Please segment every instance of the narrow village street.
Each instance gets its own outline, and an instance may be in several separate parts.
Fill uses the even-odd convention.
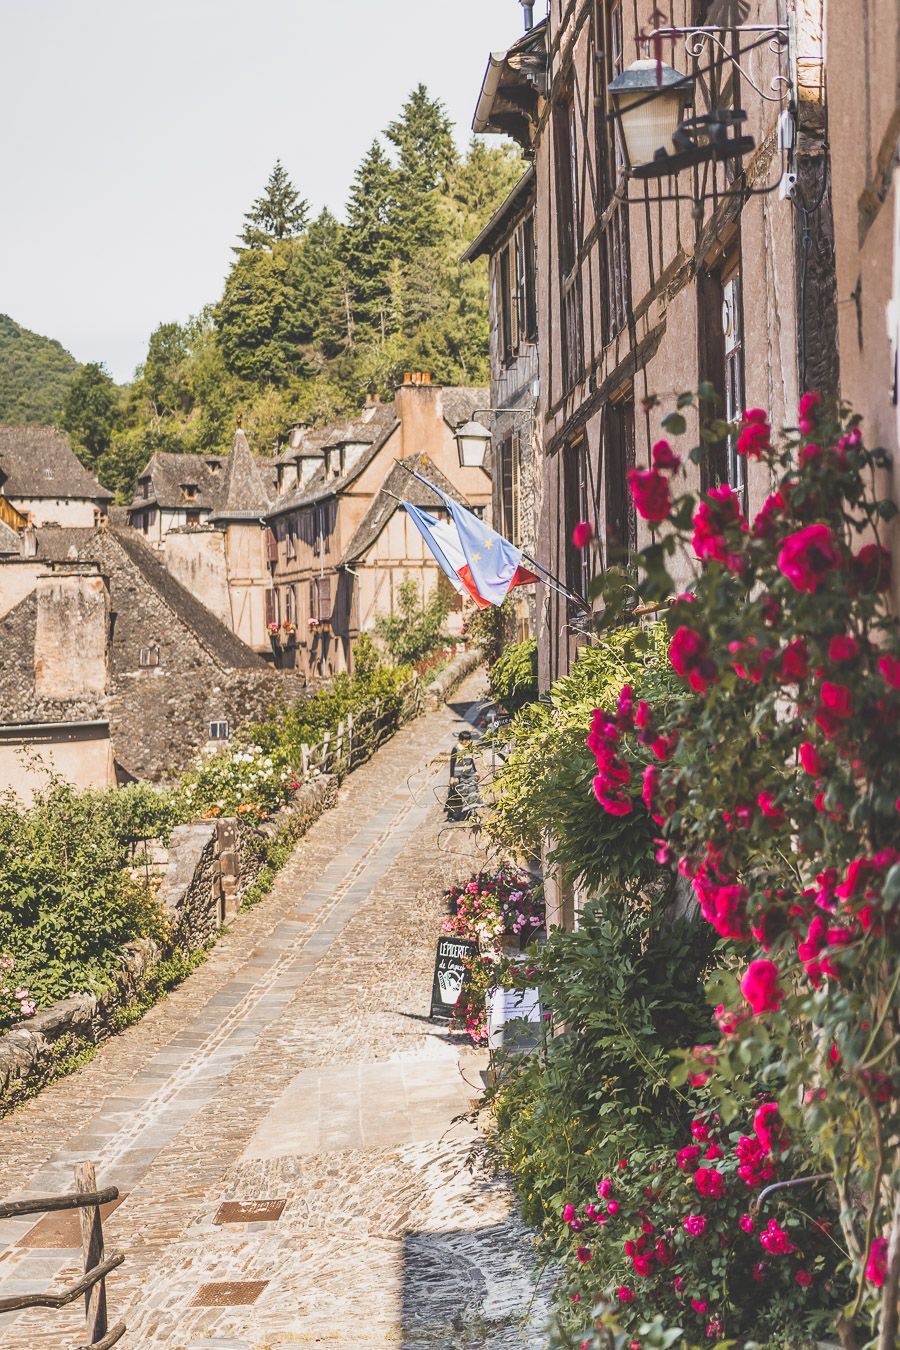
[[[446,831],[440,804],[453,732],[474,708],[483,677],[468,679],[452,704],[409,725],[344,784],[338,803],[303,838],[263,904],[239,916],[200,969],[133,1028],[104,1045],[85,1068],[44,1091],[0,1126],[0,1161],[6,1198],[68,1190],[76,1162],[94,1159],[100,1185],[117,1185],[125,1198],[104,1223],[107,1252],[123,1250],[127,1261],[108,1281],[110,1321],[127,1320],[125,1346],[143,1350],[253,1350],[292,1345],[520,1350],[541,1344],[542,1311],[534,1305],[532,1237],[510,1212],[510,1195],[501,1184],[465,1165],[476,1134],[468,1123],[452,1123],[478,1095],[487,1058],[427,1019],[442,887],[471,873],[476,851],[468,831]],[[77,1278],[81,1258],[77,1214],[0,1224],[2,1294],[40,1290]],[[64,1350],[84,1338],[81,1301],[62,1312],[34,1310],[0,1324],[1,1350]]]

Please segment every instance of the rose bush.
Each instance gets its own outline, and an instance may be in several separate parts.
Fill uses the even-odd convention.
[[[840,1240],[855,1284],[837,1328],[846,1347],[874,1333],[882,1350],[894,1345],[900,1234],[898,941],[900,894],[900,632],[887,604],[891,560],[881,533],[897,509],[873,490],[888,456],[865,446],[859,420],[807,394],[801,402],[799,431],[778,441],[760,409],[748,412],[737,436],[737,450],[768,465],[774,490],[752,521],[728,485],[695,495],[675,492],[678,466],[668,472],[669,509],[663,532],[633,560],[640,600],[664,600],[683,588],[673,580],[675,559],[696,558],[690,592],[678,594],[668,609],[669,660],[684,689],[675,704],[628,711],[628,693],[596,714],[596,799],[614,817],[646,806],[658,828],[659,849],[690,883],[704,917],[735,953],[709,987],[723,1035],[704,1071],[724,1123],[739,1119],[760,1080],[778,1103],[789,1130],[809,1140],[807,1171],[829,1170],[840,1201]],[[634,597],[621,575],[601,580],[596,589],[606,596],[603,626],[618,624]],[[636,758],[642,767],[643,801],[634,777],[621,778],[617,766]],[[656,526],[658,502],[635,492],[636,509]],[[686,430],[678,412],[663,422],[672,435]],[[704,438],[718,442],[729,429],[713,424]],[[697,1069],[686,1057],[681,1082]],[[689,458],[702,462],[704,448],[694,447]]]

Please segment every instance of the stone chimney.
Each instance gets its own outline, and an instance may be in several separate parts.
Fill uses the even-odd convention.
[[[34,641],[35,694],[38,698],[61,701],[105,694],[107,684],[110,607],[107,581],[96,563],[69,562],[51,566],[51,571],[38,576],[36,586],[37,614]]]
[[[395,404],[396,414],[401,423],[400,434],[402,456],[425,453],[434,460],[440,455],[444,438],[442,388],[438,385],[432,384],[430,375],[422,372],[413,372],[406,375],[404,383],[395,390]]]

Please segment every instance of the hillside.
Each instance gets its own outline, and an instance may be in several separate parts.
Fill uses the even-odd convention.
[[[42,336],[21,327],[8,316],[0,314],[0,423],[53,423],[59,418],[69,381],[80,368],[74,357],[57,341]]]

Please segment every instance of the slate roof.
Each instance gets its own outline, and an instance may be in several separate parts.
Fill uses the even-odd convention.
[[[463,423],[472,420],[476,409],[484,409],[490,407],[490,390],[485,387],[445,387],[442,392],[444,422],[453,430]],[[482,413],[478,420],[485,420],[487,415]]]
[[[220,496],[211,516],[211,521],[221,521],[247,519],[252,520],[257,519],[268,510],[270,499],[259,464],[254,458],[245,432],[238,427],[234,435],[231,452],[226,462],[225,476],[220,491]]]
[[[7,498],[72,498],[87,499],[98,503],[111,501],[114,495],[101,485],[80,462],[74,452],[66,435],[53,426],[0,424],[0,487]]]
[[[534,197],[536,177],[533,163],[514,186],[507,197],[491,217],[484,228],[472,243],[461,256],[460,261],[465,263],[474,261],[484,255],[492,253],[499,243],[507,237],[510,225],[517,219],[530,199]]]
[[[97,532],[95,527],[67,527],[47,524],[33,531],[36,558],[59,562],[77,558],[81,550]]]
[[[138,510],[152,504],[167,509],[189,508],[212,510],[220,499],[227,457],[220,455],[200,455],[165,452],[156,452],[141,473],[130,510]],[[196,493],[190,500],[185,497],[181,484],[196,484]],[[140,480],[150,476],[147,496],[140,495]]]
[[[418,469],[454,500],[465,506],[471,505],[437,467],[429,461],[423,467],[421,456],[414,455],[395,462],[349,543],[340,564],[346,565],[362,558],[372,546],[394,514],[401,506],[396,497],[404,498],[413,504],[431,510],[439,508],[440,504],[434,493],[407,472],[403,466]]]
[[[104,536],[113,540],[170,609],[194,634],[213,658],[224,668],[268,669],[266,662],[175,579],[156,554],[134,530],[95,531],[95,539],[102,540]],[[88,542],[78,556],[90,559],[92,543]]]
[[[393,405],[377,404],[365,409],[361,417],[315,433],[306,433],[299,447],[281,457],[283,462],[290,461],[293,457],[306,451],[331,449],[350,444],[365,444],[367,447],[342,476],[327,476],[323,463],[302,487],[291,491],[278,499],[268,513],[270,517],[335,496],[355,481],[373,459],[399,424]]]

